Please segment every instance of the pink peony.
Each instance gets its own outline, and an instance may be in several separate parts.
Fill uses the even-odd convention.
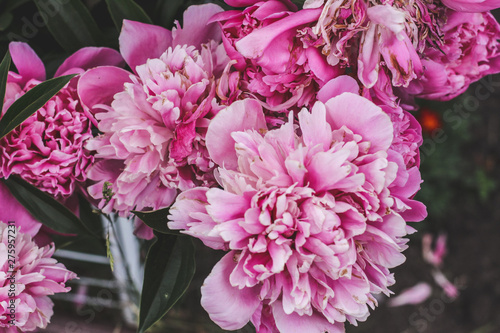
[[[343,72],[338,67],[330,66],[318,49],[313,47],[305,48],[299,31],[319,18],[320,11],[316,9],[310,9],[297,11],[297,7],[288,1],[269,0],[271,1],[233,1],[227,2],[236,5],[252,5],[244,10],[237,10],[227,11],[216,15],[212,20],[219,22],[222,30],[223,41],[226,51],[233,62],[239,76],[237,80],[234,76],[226,78],[229,82],[221,81],[225,84],[226,90],[220,93],[221,97],[228,100],[229,104],[237,98],[244,98],[248,97],[257,98],[267,110],[277,112],[287,112],[292,109],[297,110],[304,106],[309,107],[314,103],[317,90],[323,86],[326,82]],[[229,78],[238,83],[231,82]],[[287,120],[285,115],[282,120]]]
[[[500,0],[442,0],[442,3],[446,6],[454,10],[464,12],[483,12],[495,9],[500,7]]]
[[[408,92],[421,98],[440,100],[449,100],[465,92],[470,84],[488,75],[500,72],[500,49],[498,40],[500,36],[500,26],[491,13],[464,13],[448,10],[446,24],[441,28],[444,33],[443,42],[439,44],[439,48],[431,46],[426,49],[423,62],[424,70],[422,77],[417,81],[412,83]]]
[[[18,175],[30,183],[58,198],[66,198],[72,194],[77,186],[86,180],[86,173],[93,160],[92,154],[83,147],[85,141],[92,137],[91,128],[92,117],[84,110],[79,100],[76,88],[77,79],[73,79],[69,84],[58,93],[43,107],[0,141],[0,178],[7,178],[12,175]],[[30,47],[26,43],[12,42],[9,47],[12,59],[19,73],[9,72],[5,98],[2,115],[6,112],[9,106],[16,100],[39,83],[45,80],[45,70],[42,62]],[[56,72],[56,76],[76,73],[81,74],[88,68],[101,64],[110,64],[117,65],[123,62],[121,56],[114,50],[103,48],[84,48],[67,59]]]
[[[317,102],[310,112],[304,109],[298,115],[299,128],[295,128],[291,114],[288,122],[278,129],[268,130],[262,110],[258,102],[251,100],[238,101],[219,113],[209,125],[206,142],[210,155],[220,167],[217,178],[223,189],[199,187],[182,192],[170,210],[169,227],[201,239],[207,246],[230,251],[215,267],[202,288],[202,304],[214,321],[224,329],[235,330],[252,321],[258,332],[343,332],[346,319],[354,324],[368,318],[369,308],[378,304],[372,294],[382,292],[389,294],[387,287],[395,282],[389,269],[401,264],[406,259],[401,253],[406,247],[405,235],[413,230],[404,221],[420,221],[425,215],[425,207],[410,199],[419,188],[420,180],[417,168],[407,169],[400,154],[390,149],[394,136],[390,117],[370,101],[358,95],[346,92],[324,102]]]
[[[216,80],[229,61],[220,42],[220,33],[215,24],[207,25],[208,18],[223,10],[217,5],[190,6],[184,14],[184,23],[189,29],[182,29],[178,26],[172,31],[156,26],[125,20],[120,37],[120,50],[125,59],[136,74],[132,75],[120,69],[108,67],[97,68],[87,73],[80,82],[79,91],[85,104],[93,109],[99,123],[98,128],[103,134],[88,142],[86,147],[95,152],[98,161],[88,174],[89,178],[97,182],[88,189],[91,196],[100,201],[99,208],[108,213],[114,210],[126,215],[132,210],[158,209],[170,206],[179,190],[184,190],[198,185],[211,186],[214,182],[212,171],[214,167],[205,146],[205,135],[209,121],[220,109],[215,97]],[[102,193],[107,188],[108,194]]]
[[[65,286],[66,281],[76,278],[76,274],[67,270],[64,265],[51,258],[55,249],[53,244],[40,248],[33,242],[30,236],[19,231],[14,225],[8,225],[0,221],[0,330],[9,333],[32,331],[46,328],[53,313],[53,304],[48,296],[57,293],[69,292],[70,288]],[[12,319],[11,315],[15,316],[14,326],[12,326]],[[9,245],[15,244],[14,249]],[[15,264],[11,266],[13,259]]]

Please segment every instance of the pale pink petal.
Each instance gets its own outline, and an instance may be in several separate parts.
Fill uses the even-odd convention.
[[[117,67],[107,66],[92,69],[81,76],[78,83],[78,93],[83,104],[91,109],[97,104],[111,104],[114,95],[119,92],[123,91],[125,82],[131,82],[130,77],[131,73]]]
[[[87,47],[79,50],[66,59],[56,72],[54,76],[56,77],[81,72],[81,70],[85,71],[98,66],[115,66],[122,67],[125,63],[122,57],[118,51],[109,48],[101,47]]]
[[[355,79],[349,76],[345,75],[341,75],[328,81],[317,93],[317,99],[322,102],[325,103],[330,99],[341,94],[345,92],[349,92],[355,94],[359,94],[359,85]]]
[[[205,281],[201,289],[202,296],[201,301],[202,306],[208,313],[211,319],[221,327],[227,330],[235,330],[240,329],[246,325],[260,305],[257,288],[246,288],[240,289],[230,285],[229,278],[236,265],[233,259],[235,252],[229,252],[215,265],[212,271]]]
[[[235,142],[231,135],[232,132],[241,131],[248,129],[263,130],[267,130],[267,126],[261,105],[258,101],[251,99],[244,100],[235,102],[225,109],[221,110],[214,118],[209,125],[206,137],[206,145],[211,158],[215,163],[228,169],[236,169],[237,165],[237,158],[234,148]]]
[[[120,48],[120,52],[124,59],[135,73],[137,66],[145,64],[147,59],[158,58],[166,51],[168,47],[172,46],[172,32],[159,26],[142,23],[128,20],[124,20],[119,38]]]
[[[29,45],[23,42],[11,42],[9,45],[9,51],[11,55],[12,60],[22,78],[16,83],[23,85],[32,79],[40,81],[44,81],[46,78],[45,66],[41,60],[34,51]]]
[[[173,41],[173,45],[192,45],[198,48],[204,43],[207,43],[210,39],[220,43],[221,37],[221,33],[220,29],[216,23],[208,23],[212,16],[223,11],[223,10],[219,5],[208,3],[210,4],[196,5],[189,6],[183,15],[183,27],[172,31]]]
[[[393,138],[393,126],[390,117],[377,106],[363,97],[350,93],[345,93],[331,99],[325,103],[327,111],[326,117],[329,124],[335,129],[345,126],[362,136],[364,141],[369,141],[371,144],[370,151],[387,150],[391,145]]]
[[[424,282],[423,282],[402,291],[395,297],[390,298],[387,304],[391,307],[396,307],[406,305],[414,305],[422,303],[430,297],[432,293],[432,289],[430,285]]]

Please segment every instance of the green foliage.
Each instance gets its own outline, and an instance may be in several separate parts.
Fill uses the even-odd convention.
[[[80,0],[67,0],[62,3],[56,0],[33,0],[40,12],[47,18],[46,23],[49,30],[57,42],[68,52],[74,52],[82,47],[91,46],[100,46],[104,44],[102,36],[102,33],[88,10]]]
[[[3,105],[6,89],[8,72],[10,67],[11,61],[10,53],[8,51],[4,57],[4,58],[0,64],[0,105],[4,106]]]
[[[58,77],[41,83],[30,90],[20,98],[15,101],[9,108],[1,119],[0,122],[0,139],[13,130],[42,107],[67,84],[75,75],[68,75],[66,76]]]
[[[180,235],[180,232],[175,230],[170,230],[166,224],[169,222],[168,218],[169,210],[171,208],[160,209],[160,210],[144,212],[136,211],[132,211],[135,215],[141,219],[145,224],[154,230],[160,233],[167,234],[176,235]]]
[[[118,31],[122,30],[121,29],[123,20],[126,19],[150,24],[154,23],[152,21],[142,8],[138,5],[132,0],[105,0],[112,18]]]
[[[140,319],[138,333],[142,333],[146,331],[166,314],[182,296],[185,292],[190,284],[195,272],[194,246],[191,239],[181,236],[168,235],[157,233],[157,240],[151,247],[146,259],[144,281],[141,298],[140,315]]]

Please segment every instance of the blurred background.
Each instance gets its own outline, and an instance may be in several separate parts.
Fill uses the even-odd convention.
[[[411,235],[406,263],[393,270],[397,282],[392,288],[396,295],[408,288],[424,282],[430,289],[430,295],[419,304],[390,307],[385,297],[379,298],[379,306],[366,321],[355,327],[348,324],[347,333],[387,332],[404,333],[424,332],[433,333],[449,332],[460,333],[500,333],[500,75],[486,78],[475,84],[461,97],[446,103],[423,102],[416,115],[422,125],[425,139],[421,149],[421,170],[424,182],[417,198],[428,206],[429,216],[424,222],[411,224],[420,232]],[[71,285],[73,290],[69,297],[56,299],[55,314],[47,332],[83,333],[88,332],[134,332],[133,328],[128,326],[120,294],[122,290],[114,278],[108,262],[101,259],[106,256],[106,248],[76,241],[69,246],[57,243],[66,250],[78,251],[92,249],[87,262],[62,256],[58,259],[83,279]],[[49,78],[65,57],[77,49],[71,45],[61,47],[40,16],[32,0],[0,0],[0,51],[3,56],[10,40],[29,42],[47,66]],[[213,266],[223,254],[197,244],[197,272],[188,292],[168,315],[153,328],[151,332],[204,333],[222,331],[212,323],[200,305],[200,287]],[[154,22],[169,28],[188,6],[202,1],[160,0],[137,0]],[[90,40],[88,45],[103,45],[117,48],[118,34],[104,2],[99,0],[86,0],[85,4],[102,33],[99,40]],[[423,258],[422,238],[427,234],[434,240],[440,235],[445,235],[447,253],[438,269],[456,289],[454,297],[450,297],[436,278],[436,268]],[[146,241],[138,252],[144,257],[149,245]],[[133,313],[138,309],[129,303],[126,310]],[[239,332],[252,332],[252,327],[247,327]]]

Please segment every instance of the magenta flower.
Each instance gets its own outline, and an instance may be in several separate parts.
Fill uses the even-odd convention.
[[[223,41],[226,51],[233,62],[239,76],[237,85],[230,80],[236,81],[235,77],[223,77],[230,82],[225,83],[226,90],[219,93],[223,99],[227,99],[229,104],[237,98],[244,98],[248,97],[257,98],[268,111],[287,112],[292,109],[297,110],[304,106],[309,107],[315,102],[316,92],[328,81],[343,72],[340,68],[329,65],[325,58],[317,48],[304,46],[300,30],[318,19],[321,10],[311,9],[297,11],[296,6],[287,1],[269,0],[271,1],[228,1],[229,4],[242,6],[251,5],[242,11],[238,10],[227,11],[216,15],[212,20],[219,22],[222,30]],[[286,114],[282,119],[286,121]]]
[[[202,304],[214,321],[224,329],[235,330],[252,321],[258,332],[342,332],[345,320],[355,324],[368,318],[369,308],[378,304],[372,294],[382,292],[389,294],[387,287],[395,282],[389,269],[401,264],[406,258],[400,253],[406,248],[404,236],[413,230],[404,221],[420,221],[425,215],[425,208],[410,199],[419,188],[420,180],[417,168],[407,169],[400,155],[390,149],[394,135],[390,117],[370,101],[353,93],[344,93],[325,102],[317,102],[310,112],[304,109],[298,115],[299,128],[295,129],[291,113],[288,122],[278,129],[268,130],[260,104],[254,100],[238,101],[219,113],[209,125],[206,142],[210,155],[219,166],[218,180],[223,189],[198,187],[181,193],[170,210],[169,227],[201,239],[207,246],[230,251],[215,267],[202,288]]]
[[[67,270],[64,265],[51,258],[55,249],[53,244],[42,248],[38,247],[32,240],[30,236],[21,232],[16,228],[11,227],[0,221],[0,327],[4,332],[13,333],[20,331],[25,332],[46,328],[53,314],[53,304],[48,296],[57,293],[65,293],[71,289],[64,284],[69,280],[76,278],[76,274]],[[13,254],[15,258],[14,268],[10,266],[7,254]],[[15,248],[9,247],[10,241],[15,229]],[[11,321],[15,317],[14,327]]]
[[[83,147],[85,141],[92,137],[91,128],[92,117],[84,109],[80,102],[76,88],[77,79],[73,79],[70,83],[57,94],[43,107],[0,141],[0,177],[7,178],[12,175],[18,175],[30,183],[60,199],[69,197],[75,190],[78,184],[85,183],[87,170],[94,160],[91,153]],[[35,86],[45,80],[45,71],[43,63],[29,46],[24,43],[12,42],[9,47],[12,59],[19,73],[9,72],[5,99],[3,107],[2,115],[14,101]],[[56,72],[56,76],[75,73],[80,74],[87,69],[100,64],[108,64],[117,65],[123,62],[121,56],[114,50],[103,48],[84,48],[67,59]]]
[[[205,135],[209,121],[220,109],[215,97],[216,79],[222,72],[228,60],[220,41],[220,33],[215,24],[207,25],[208,18],[223,10],[219,6],[207,4],[199,6],[191,6],[184,14],[184,25],[190,29],[177,28],[172,31],[156,26],[125,20],[120,38],[120,49],[123,56],[135,73],[131,74],[117,68],[101,67],[88,72],[80,82],[79,91],[85,104],[95,112],[102,135],[90,140],[86,147],[94,152],[99,160],[88,174],[89,178],[98,182],[87,189],[92,197],[100,200],[99,207],[105,212],[117,211],[126,216],[132,210],[158,209],[170,206],[179,190],[184,190],[199,185],[209,186],[214,183],[213,172],[214,164],[210,159],[205,144]],[[106,187],[113,193],[106,197],[102,190]]]
[[[495,9],[500,7],[500,0],[442,0],[442,3],[446,6],[454,10],[464,12],[483,12]]]
[[[443,42],[439,45],[439,49],[434,47],[428,47],[425,52],[425,57],[423,61],[424,69],[423,76],[408,89],[409,93],[421,98],[440,100],[449,100],[465,92],[470,84],[488,75],[500,72],[500,49],[498,40],[500,36],[500,26],[491,13],[464,13],[447,10],[447,20],[442,29],[444,33]]]

